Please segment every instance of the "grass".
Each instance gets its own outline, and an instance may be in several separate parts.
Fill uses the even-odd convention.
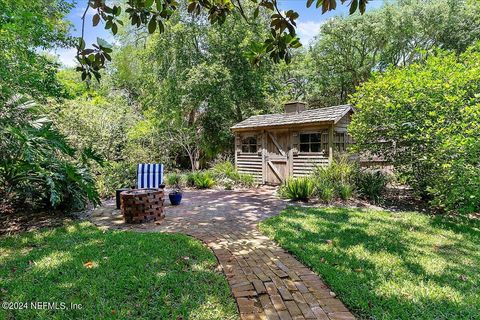
[[[237,313],[235,304],[223,274],[215,270],[217,262],[212,252],[200,242],[187,236],[179,234],[145,233],[103,231],[87,223],[77,223],[65,227],[26,233],[0,239],[0,301],[25,302],[33,301],[81,304],[82,310],[30,310],[15,311],[0,309],[0,319],[71,319],[75,318],[90,319],[237,319]]]
[[[480,222],[459,218],[455,221],[447,218],[426,216],[418,213],[406,212],[395,213],[391,212],[340,208],[311,208],[289,207],[279,215],[268,219],[260,223],[260,229],[320,275],[345,304],[360,318],[369,319],[480,319]]]

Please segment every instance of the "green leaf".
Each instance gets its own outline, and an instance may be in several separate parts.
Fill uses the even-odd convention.
[[[112,45],[105,40],[101,38],[97,37],[97,43],[100,47],[105,48],[112,48]]]
[[[155,32],[157,25],[156,20],[156,16],[152,16],[152,17],[149,22],[148,25],[148,32],[151,34]]]
[[[86,44],[85,43],[84,39],[80,37],[79,39],[79,43],[78,47],[81,51],[82,50],[84,49]]]
[[[156,8],[158,12],[162,12],[163,11],[163,7],[162,0],[157,0],[156,3]]]
[[[366,6],[367,0],[360,0],[359,9],[360,13],[364,14],[363,13],[365,12],[366,8]]]
[[[257,7],[254,12],[254,19],[256,19],[259,15],[259,7]]]
[[[352,14],[357,10],[358,4],[358,0],[352,0],[350,6],[349,14],[351,15]]]

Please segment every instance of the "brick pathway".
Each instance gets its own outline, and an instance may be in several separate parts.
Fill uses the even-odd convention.
[[[114,203],[110,202],[94,211],[91,218],[95,224],[109,228],[128,229],[139,231],[179,232],[186,233],[203,241],[214,251],[227,278],[239,308],[241,319],[321,319],[342,320],[355,319],[343,304],[318,276],[283,249],[257,231],[256,226],[259,221],[276,214],[284,207],[286,203],[273,196],[273,189],[265,187],[257,190],[241,191],[224,191],[210,190],[185,192],[181,205],[176,207],[167,206],[165,220],[160,224],[151,223],[142,225],[125,225],[119,211],[114,209]]]

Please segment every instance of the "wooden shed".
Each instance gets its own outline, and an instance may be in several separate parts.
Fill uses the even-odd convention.
[[[235,135],[235,164],[239,172],[252,174],[259,183],[278,184],[290,176],[297,177],[310,174],[317,165],[327,165],[332,161],[334,152],[344,152],[350,140],[347,130],[354,108],[349,105],[343,105],[306,110],[306,104],[301,102],[292,102],[285,105],[285,113],[253,116],[231,127]]]

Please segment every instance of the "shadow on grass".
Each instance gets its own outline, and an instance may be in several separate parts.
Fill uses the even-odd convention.
[[[185,235],[174,234],[121,232],[104,232],[88,224],[74,224],[67,227],[26,233],[12,237],[0,238],[0,300],[26,302],[35,301],[65,303],[69,306],[73,303],[83,305],[81,310],[0,310],[0,318],[9,319],[52,319],[78,318],[87,319],[112,318],[124,319],[128,318],[163,319],[231,319],[237,317],[235,304],[224,276],[215,270],[217,262],[212,252],[200,242]]]
[[[433,218],[415,213],[398,213],[341,208],[332,208],[324,209],[289,207],[284,212],[261,223],[260,229],[276,240],[281,246],[295,254],[299,259],[318,273],[356,314],[363,318],[390,319],[480,319],[480,276],[478,272],[480,265],[480,237],[475,222],[469,223],[463,220],[463,225],[458,225],[447,219]]]

